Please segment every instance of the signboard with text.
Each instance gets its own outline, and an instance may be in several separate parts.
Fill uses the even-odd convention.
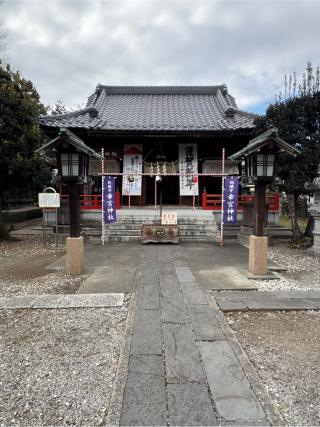
[[[177,225],[177,212],[162,212],[161,225]]]
[[[189,144],[179,144],[179,158],[180,180],[180,196],[198,196],[198,181],[193,178],[198,175],[198,167],[197,144]]]
[[[49,193],[38,193],[38,197],[39,207],[42,208],[59,208],[60,206],[60,194],[58,193],[51,193],[47,192]]]
[[[141,175],[136,175],[142,173],[142,144],[129,145],[125,144],[124,147],[123,170],[123,173],[128,175],[123,175],[122,186],[122,195],[131,196],[141,196],[141,187],[142,179]],[[132,180],[127,179],[132,173]]]
[[[224,196],[224,203],[223,224],[237,224],[238,195],[238,191],[239,183],[238,177],[225,177]]]
[[[115,189],[115,177],[108,176],[104,176],[102,186],[103,184],[103,201],[104,223],[107,224],[111,224],[116,222],[116,212]]]

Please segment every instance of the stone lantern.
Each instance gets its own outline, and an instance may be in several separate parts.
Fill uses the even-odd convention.
[[[101,161],[103,157],[89,147],[75,134],[65,128],[61,128],[58,136],[36,150],[38,154],[55,156],[58,167],[60,181],[64,184],[68,186],[69,201],[70,231],[70,237],[67,238],[66,245],[66,259],[67,263],[66,267],[66,271],[71,274],[81,274],[84,268],[84,243],[81,235],[80,214],[80,201],[79,184],[85,182],[88,174],[89,156]]]
[[[268,239],[265,235],[264,229],[265,217],[265,206],[266,186],[274,181],[278,176],[278,165],[280,156],[284,154],[295,155],[300,153],[299,150],[287,143],[279,137],[277,128],[272,128],[249,141],[248,145],[238,152],[229,157],[230,160],[240,160],[244,162],[246,179],[251,179],[255,185],[255,199],[254,212],[255,220],[254,235],[250,235],[249,248],[249,272],[254,276],[264,276],[268,273],[267,260],[267,255]]]
[[[309,213],[313,216],[314,220],[314,228],[313,232],[314,240],[313,246],[309,250],[312,254],[316,255],[320,255],[320,163],[318,166],[317,177],[315,177],[312,183],[305,183],[305,189],[313,192],[314,198],[314,203],[309,209]]]

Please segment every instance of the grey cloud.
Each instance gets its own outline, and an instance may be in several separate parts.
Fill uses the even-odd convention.
[[[70,106],[83,102],[99,82],[105,84],[227,84],[241,107],[249,110],[271,98],[281,87],[284,73],[303,70],[307,60],[311,60],[315,65],[319,64],[319,29],[320,3],[311,1],[247,1],[174,0],[168,1],[152,0],[84,1],[5,1],[0,6],[0,11],[5,27],[9,34],[11,48],[9,52],[10,61],[34,82],[45,104],[52,103],[61,98]]]

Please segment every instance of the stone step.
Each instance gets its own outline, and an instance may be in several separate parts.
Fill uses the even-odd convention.
[[[196,224],[192,224],[190,225],[179,225],[180,232],[185,230],[204,231],[210,232],[213,230],[217,230],[217,229],[216,225],[209,226],[207,225]],[[113,230],[122,231],[126,230],[135,231],[141,231],[141,224],[139,225],[125,225],[114,224],[110,225],[106,225],[104,230]],[[88,231],[90,231],[89,228]]]
[[[141,233],[140,230],[106,230],[105,232],[105,236],[137,236],[141,237]],[[180,231],[180,237],[185,236],[207,236],[216,235],[216,233],[212,232],[213,231],[209,232],[204,230],[200,231],[194,230],[182,230],[184,231]]]
[[[179,238],[180,242],[186,242],[205,243],[212,243],[220,241],[218,236],[182,236]],[[140,236],[105,236],[105,242],[139,242],[140,240]]]

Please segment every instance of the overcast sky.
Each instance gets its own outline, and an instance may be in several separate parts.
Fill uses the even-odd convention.
[[[315,66],[320,64],[320,1],[293,1],[165,0],[26,0],[22,1],[0,0],[0,21],[8,35],[9,47],[7,54],[10,63],[22,71],[23,76],[33,81],[45,105],[54,104],[59,98],[71,107],[84,103],[89,94],[93,92],[98,83],[109,85],[213,85],[225,83],[241,109],[256,112],[264,112],[268,103],[283,86],[284,74],[296,71],[300,75],[309,59]]]

